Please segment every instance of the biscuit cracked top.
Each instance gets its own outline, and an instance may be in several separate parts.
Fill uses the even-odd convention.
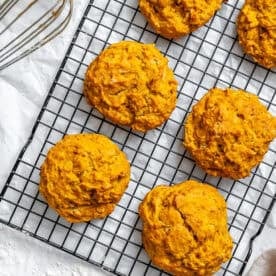
[[[41,177],[39,189],[41,193],[47,201],[49,205],[53,208],[63,217],[70,222],[85,222],[97,218],[102,218],[111,213],[124,192],[128,184],[130,176],[130,166],[124,153],[109,139],[103,135],[93,134],[79,134],[77,135],[68,135],[54,146],[50,150],[41,168]]]
[[[140,9],[149,22],[156,32],[167,38],[177,38],[184,35],[188,34],[195,30],[209,21],[209,20],[214,14],[221,6],[223,0],[154,0],[140,0],[139,3]]]
[[[237,23],[237,29],[239,37],[239,41],[245,52],[253,57],[253,59],[264,67],[269,68],[276,67],[276,0],[247,0],[240,13]]]
[[[145,249],[155,265],[175,275],[189,275],[193,276],[197,275],[210,275],[219,269],[220,265],[231,257],[232,241],[227,228],[226,202],[216,189],[206,184],[199,183],[195,181],[188,181],[172,186],[158,186],[148,193],[139,208],[139,213],[143,222],[143,227],[142,236]]]
[[[129,126],[136,130],[145,132],[162,124],[170,115],[176,105],[177,84],[172,71],[168,66],[168,61],[159,51],[154,45],[128,41],[123,41],[112,45],[106,49],[92,62],[87,71],[84,83],[84,93],[89,103],[100,111],[105,116],[116,123]]]
[[[263,158],[268,149],[269,144],[276,136],[276,118],[271,115],[263,104],[262,105],[257,96],[242,90],[223,89],[214,88],[209,91],[197,104],[195,104],[185,123],[184,145],[191,154],[199,166],[200,166],[208,173],[215,176],[220,176],[235,179],[244,178],[250,174],[250,170],[260,162]]]

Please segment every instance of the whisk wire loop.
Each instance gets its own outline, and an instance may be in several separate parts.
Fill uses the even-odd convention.
[[[43,11],[35,20],[31,21],[34,16],[31,17],[32,9],[41,4],[41,0],[34,0],[29,2],[27,6],[23,7],[18,13],[13,11],[20,0],[5,0],[1,6],[0,4],[0,22],[5,19],[8,23],[0,32],[0,42],[2,41],[5,43],[0,43],[0,71],[40,48],[57,36],[64,30],[70,21],[72,14],[73,0],[57,0],[53,1],[52,5]],[[21,21],[25,19],[30,21],[28,23],[23,29],[16,30]],[[16,32],[16,34],[10,37],[8,33],[11,29],[13,27],[13,33]]]

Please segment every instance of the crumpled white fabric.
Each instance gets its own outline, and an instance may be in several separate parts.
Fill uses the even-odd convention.
[[[246,276],[256,276],[260,275],[265,276],[275,276],[276,274],[276,250],[267,250],[260,256],[258,258],[254,263],[252,267],[249,271]]]
[[[88,1],[78,0],[74,0],[73,15],[70,24],[60,36],[42,48],[15,64],[0,72],[0,157],[0,164],[1,168],[0,173],[0,189],[2,188],[7,177],[20,151],[27,139],[29,135],[52,83],[55,75],[70,43],[73,35],[78,25],[84,9],[87,5]]]
[[[87,6],[88,0],[74,0],[74,8],[72,20],[66,30],[57,38],[45,46],[19,62],[0,72],[0,185],[1,191],[18,155],[30,134],[33,126],[53,81],[57,71],[79,23],[84,10]],[[68,275],[106,275],[104,272],[92,265],[84,263],[61,252],[21,233],[0,224],[0,276],[17,276],[19,270],[21,275],[57,276]]]
[[[274,206],[270,216],[260,236],[254,241],[252,254],[246,267],[244,275],[247,276],[275,276],[276,274],[276,223],[275,218],[276,206]]]

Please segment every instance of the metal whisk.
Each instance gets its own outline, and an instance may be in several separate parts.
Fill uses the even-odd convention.
[[[38,49],[50,41],[62,32],[68,24],[72,15],[73,4],[73,0],[4,0],[0,1],[0,71]]]

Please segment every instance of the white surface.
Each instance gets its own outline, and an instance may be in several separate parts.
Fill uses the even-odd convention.
[[[268,250],[259,257],[255,263],[252,268],[247,275],[248,276],[260,275],[267,276],[272,276],[276,275],[276,269],[275,265],[276,261],[276,250]]]
[[[75,6],[73,19],[68,29],[57,39],[52,43],[19,63],[0,73],[0,95],[1,99],[0,104],[0,163],[1,167],[0,176],[0,190],[4,183],[15,161],[18,154],[30,133],[32,127],[52,82],[61,61],[68,46],[83,10],[86,5],[87,1],[79,0],[74,1]],[[21,233],[13,231],[6,227],[1,226],[0,231],[0,276],[5,275],[6,276],[18,275],[19,270],[21,275],[84,275],[102,275],[103,272],[86,263],[82,262],[71,256],[28,237]],[[276,248],[276,230],[266,226],[261,238],[258,239],[254,245],[254,251],[248,267],[249,268],[253,260],[265,250],[271,248]],[[270,226],[274,223],[270,220]]]
[[[245,273],[243,274],[247,274],[251,268],[250,274],[246,276],[268,276],[267,271],[265,267],[262,267],[264,263],[261,261],[256,261],[259,256],[263,253],[269,250],[276,249],[276,225],[275,218],[276,206],[273,207],[272,214],[274,214],[270,216],[261,234],[255,241],[253,245],[253,251],[250,259],[247,266],[246,265]],[[275,276],[276,274],[270,274],[270,276]],[[269,254],[270,255],[271,251]]]
[[[86,276],[109,275],[97,269],[94,269],[94,266],[52,247],[44,244],[15,230],[7,229],[7,227],[0,225],[0,268],[1,266],[0,275],[3,276],[43,276]]]

